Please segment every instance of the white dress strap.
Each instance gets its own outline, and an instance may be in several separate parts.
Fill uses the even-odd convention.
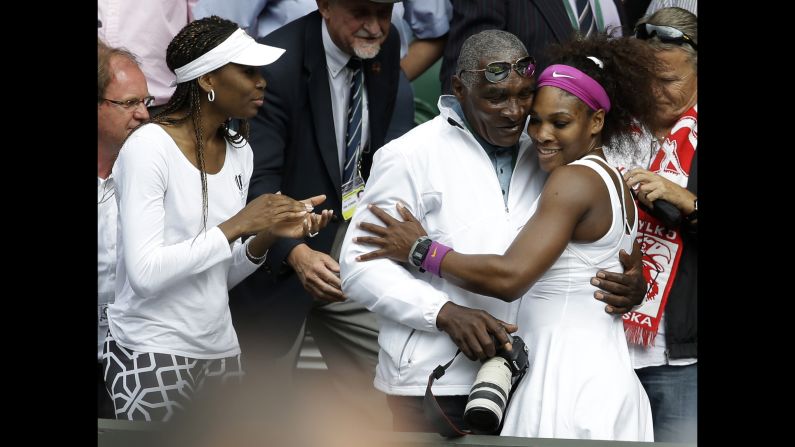
[[[598,174],[604,183],[610,198],[611,220],[610,226],[604,235],[595,241],[586,243],[570,243],[566,250],[570,251],[577,257],[589,265],[595,265],[603,262],[607,259],[616,256],[621,248],[627,249],[627,241],[634,238],[632,229],[627,232],[628,223],[623,201],[624,194],[617,190],[613,176],[609,172],[611,167],[598,157],[587,156],[572,162],[568,165],[575,165],[586,166]],[[624,184],[619,182],[619,186]]]
[[[623,177],[619,173],[616,168],[611,165],[605,160],[600,157],[593,155],[587,155],[579,160],[584,160],[586,159],[596,161],[598,165],[604,169],[605,165],[610,168],[605,170],[612,174],[618,180],[617,184],[622,212],[625,234],[631,234],[632,226],[628,223],[628,219],[625,207],[625,192],[623,187],[624,183]],[[632,203],[635,213],[635,219],[637,222],[637,208],[633,198]]]

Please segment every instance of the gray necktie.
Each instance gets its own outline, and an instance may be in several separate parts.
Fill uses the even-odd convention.
[[[350,97],[348,111],[348,119],[346,137],[346,154],[342,182],[344,184],[352,179],[356,167],[358,150],[361,144],[362,136],[363,78],[362,65],[361,59],[352,56],[347,65],[354,73],[351,80]]]

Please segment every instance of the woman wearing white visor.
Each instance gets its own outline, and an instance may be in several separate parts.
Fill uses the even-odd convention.
[[[167,420],[204,386],[242,376],[240,350],[228,307],[228,290],[259,267],[275,238],[311,236],[327,224],[330,213],[314,214],[310,210],[326,198],[320,195],[300,202],[282,195],[265,194],[246,204],[249,181],[253,167],[253,152],[244,137],[248,129],[245,119],[253,117],[262,104],[266,83],[257,67],[274,62],[285,50],[258,44],[234,23],[214,16],[190,23],[173,38],[166,52],[167,65],[176,75],[177,90],[161,112],[131,133],[122,148],[113,170],[119,214],[117,279],[115,303],[108,307],[109,330],[103,353],[105,385],[114,401],[116,419]],[[238,119],[237,132],[230,129],[231,120]]]

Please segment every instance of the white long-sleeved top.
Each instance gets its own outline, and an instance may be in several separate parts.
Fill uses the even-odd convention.
[[[397,218],[396,203],[401,200],[429,232],[431,238],[464,253],[504,253],[532,212],[531,207],[540,193],[547,176],[541,169],[526,133],[521,136],[518,158],[511,180],[506,208],[499,182],[489,157],[451,107],[455,98],[446,94],[439,99],[440,115],[387,144],[375,153],[373,167],[364,193],[345,238],[341,253],[341,274],[343,290],[349,298],[360,302],[379,316],[379,358],[374,385],[380,390],[393,395],[423,396],[429,375],[435,367],[450,360],[457,348],[447,334],[436,327],[436,317],[441,307],[448,301],[472,308],[484,309],[497,318],[515,323],[518,301],[506,303],[493,298],[465,291],[434,275],[407,269],[401,264],[388,260],[357,262],[354,257],[373,250],[373,246],[354,244],[350,239],[366,234],[357,227],[361,221],[381,223],[367,208],[367,204],[375,204]],[[433,386],[436,395],[468,395],[480,364],[461,356]]]
[[[113,168],[119,217],[116,300],[108,309],[110,331],[119,344],[134,351],[167,353],[200,359],[211,359],[233,356],[240,352],[228,305],[228,290],[259,267],[249,260],[239,239],[230,245],[217,225],[227,220],[245,206],[249,182],[253,168],[253,153],[248,143],[241,147],[227,146],[223,167],[218,173],[207,176],[208,211],[206,232],[202,232],[202,195],[199,170],[187,159],[171,138],[158,124],[147,124],[133,133],[125,143]]]

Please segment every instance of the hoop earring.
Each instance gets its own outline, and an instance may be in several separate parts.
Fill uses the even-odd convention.
[[[212,102],[213,102],[215,98],[215,94],[214,89],[212,89],[208,92],[207,96],[209,101]]]

